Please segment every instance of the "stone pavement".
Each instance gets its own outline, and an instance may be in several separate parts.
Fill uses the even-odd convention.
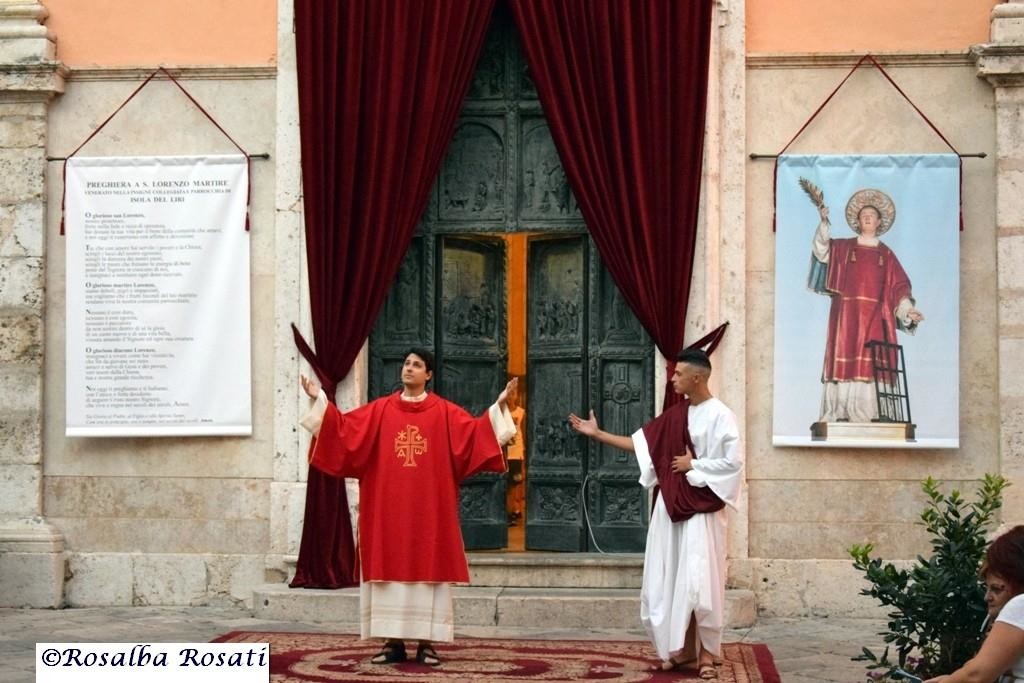
[[[0,681],[7,683],[31,683],[34,679],[34,655],[36,642],[206,642],[218,635],[235,630],[334,632],[351,632],[351,626],[320,622],[280,622],[253,618],[251,610],[234,608],[184,607],[109,607],[54,610],[22,609],[0,609]],[[743,640],[766,643],[771,650],[784,683],[861,683],[865,680],[863,664],[850,661],[863,645],[875,647],[882,641],[876,634],[885,625],[879,620],[810,617],[805,619],[761,618],[754,627],[727,631],[726,640]],[[548,630],[536,628],[461,627],[456,636],[534,639],[569,639],[620,640],[645,638],[641,630],[602,629],[574,630]]]

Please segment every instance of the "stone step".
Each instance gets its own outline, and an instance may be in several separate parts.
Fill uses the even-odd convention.
[[[571,588],[483,586],[457,586],[453,588],[456,626],[537,627],[556,629],[616,628],[639,629],[639,590],[635,588]],[[328,621],[358,628],[359,612],[359,588],[332,590],[310,589],[291,589],[285,584],[266,584],[254,590],[254,616],[259,619],[285,621]],[[757,618],[753,592],[746,590],[726,590],[726,627],[741,628],[752,626]]]
[[[471,552],[467,554],[472,586],[558,588],[626,588],[639,589],[642,584],[643,570],[643,554],[558,553],[544,552]]]
[[[520,552],[471,552],[467,553],[472,586],[500,587],[641,588],[643,573],[643,553],[610,554],[592,553]],[[293,575],[297,556],[287,556],[284,563],[289,569],[289,577]]]

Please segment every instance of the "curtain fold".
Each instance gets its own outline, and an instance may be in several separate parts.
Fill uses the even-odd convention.
[[[560,158],[586,223],[605,264],[631,308],[668,360],[670,378],[675,356],[683,346],[698,217],[713,3],[709,0],[647,0],[634,2],[611,0],[510,0],[528,63]],[[665,408],[679,401],[669,385],[665,393]]]
[[[495,0],[351,0],[323,3],[316,0],[294,0],[305,228],[314,351],[293,326],[296,342],[330,397],[354,362],[377,317],[425,207],[481,51]],[[310,587],[358,580],[344,485],[311,469],[307,489],[306,515],[296,577]]]

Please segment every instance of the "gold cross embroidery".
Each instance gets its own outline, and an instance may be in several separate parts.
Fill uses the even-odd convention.
[[[395,439],[395,447],[396,457],[405,457],[404,467],[416,467],[415,456],[424,454],[427,450],[427,440],[421,436],[419,428],[408,424],[405,429],[399,432]]]

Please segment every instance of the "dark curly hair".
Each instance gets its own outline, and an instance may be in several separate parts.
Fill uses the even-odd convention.
[[[991,574],[996,575],[1010,583],[1013,590],[1018,593],[1024,592],[1024,525],[1017,525],[993,541],[987,550],[981,571],[983,577]]]

